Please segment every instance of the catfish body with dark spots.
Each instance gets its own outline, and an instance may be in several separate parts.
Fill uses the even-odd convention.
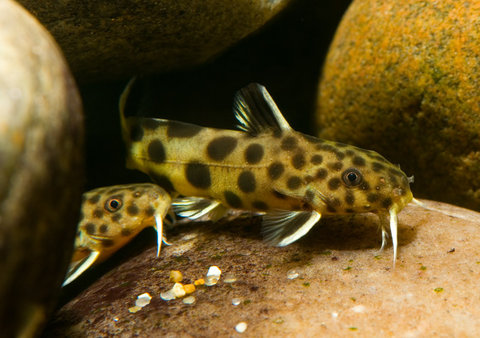
[[[163,230],[163,220],[171,205],[170,195],[163,189],[155,184],[147,183],[139,183],[98,188],[84,193],[83,197],[79,224],[74,246],[74,252],[64,285],[69,284],[91,266],[105,260],[135,237],[140,231],[148,227],[156,227],[158,240],[157,256],[161,246]]]
[[[332,214],[374,212],[382,216],[390,214],[391,218],[390,225],[396,226],[396,214],[412,199],[408,178],[400,169],[375,152],[340,143],[323,140],[294,131],[285,120],[265,88],[257,84],[252,84],[237,92],[234,106],[241,131],[214,129],[170,120],[123,116],[123,108],[128,92],[128,87],[121,100],[122,126],[127,149],[127,166],[144,172],[167,190],[186,196],[198,196],[214,199],[231,208],[265,212],[264,220],[266,239],[276,244],[287,245],[305,234],[318,220],[322,214]],[[385,241],[385,228],[382,224],[383,234],[382,248]],[[395,217],[395,224],[392,224],[392,212]]]

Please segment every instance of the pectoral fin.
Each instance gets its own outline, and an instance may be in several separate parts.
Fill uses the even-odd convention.
[[[194,220],[205,216],[212,221],[216,221],[223,217],[228,212],[228,208],[227,208],[222,204],[219,201],[206,198],[196,197],[187,197],[181,198],[174,199],[172,203],[172,207],[175,213],[180,216],[188,218]]]
[[[79,276],[92,265],[97,259],[101,252],[97,251],[91,251],[89,255],[86,256],[82,259],[76,262],[71,263],[68,270],[65,281],[63,282],[62,287],[66,286],[74,280]]]
[[[297,240],[303,236],[318,222],[321,217],[321,214],[315,211],[285,211],[280,211],[269,212],[263,216],[263,232],[265,240],[270,243],[277,246],[285,246]]]

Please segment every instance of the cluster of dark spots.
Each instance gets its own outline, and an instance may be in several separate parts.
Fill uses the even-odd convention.
[[[247,163],[251,164],[255,164],[261,161],[264,155],[264,147],[258,143],[254,143],[249,145],[245,151],[245,159]]]
[[[224,197],[228,205],[232,207],[238,209],[242,207],[243,205],[242,201],[238,195],[231,191],[225,191],[224,193]]]
[[[102,239],[102,241],[101,242],[103,247],[112,247],[114,245],[114,241],[110,239]]]
[[[190,163],[186,166],[185,173],[186,177],[189,183],[196,188],[203,189],[208,189],[211,185],[210,169],[204,164],[195,161]]]
[[[87,223],[85,226],[85,230],[87,234],[91,235],[95,234],[96,230],[96,227],[94,223]]]
[[[339,162],[333,162],[327,163],[327,167],[332,170],[336,171],[340,171],[343,167],[343,163],[338,161]]]
[[[288,189],[293,190],[295,190],[299,188],[302,182],[301,178],[297,176],[290,176],[287,181],[287,185]]]
[[[329,204],[327,204],[327,211],[331,213],[335,213],[337,212],[336,208]]]
[[[315,177],[318,179],[325,179],[327,177],[328,173],[328,172],[325,168],[321,168],[317,170]]]
[[[117,214],[112,215],[111,220],[114,222],[118,223],[119,221],[123,216],[121,213],[117,213]]]
[[[281,199],[283,200],[288,198],[288,196],[277,191],[273,189],[272,192],[272,193],[276,198]]]
[[[115,194],[120,191],[124,189],[117,187],[115,187],[110,189],[107,192],[107,194],[112,195],[110,194]]]
[[[336,190],[340,187],[341,183],[340,179],[336,177],[332,178],[328,181],[328,188],[331,190]]]
[[[312,164],[317,165],[321,164],[323,162],[323,158],[322,155],[318,154],[316,154],[312,156],[310,160]]]
[[[310,175],[306,175],[305,177],[304,175],[304,179],[305,183],[309,183],[314,181],[315,179],[316,178]]]
[[[104,214],[104,211],[102,209],[98,208],[96,208],[92,213],[92,217],[95,218],[102,218]]]
[[[361,185],[360,183],[360,188],[363,190],[368,190],[370,189],[370,185],[367,181],[363,181]]]
[[[334,207],[338,207],[341,206],[341,201],[337,198],[334,197],[329,199],[329,203],[328,204]]]
[[[386,208],[387,210],[392,204],[393,203],[391,198],[388,197],[386,198],[382,201],[382,207]]]
[[[378,162],[373,162],[372,165],[372,170],[376,172],[377,172],[381,171],[385,169],[385,166],[382,164]]]
[[[256,187],[256,181],[254,176],[252,172],[248,171],[243,171],[239,176],[237,182],[238,186],[242,192],[246,193],[250,193],[255,191]]]
[[[134,142],[138,142],[141,141],[144,135],[144,130],[138,122],[136,122],[132,124],[130,128],[130,140]]]
[[[355,155],[355,152],[351,149],[347,149],[345,152],[346,156],[349,156],[350,157]]]
[[[392,168],[389,168],[389,172],[394,175],[403,177],[404,175],[404,174],[400,169],[394,168],[390,167]]]
[[[338,150],[333,146],[330,144],[327,143],[323,144],[317,144],[315,148],[318,150],[321,150],[334,153],[334,152]]]
[[[373,203],[379,200],[380,199],[380,195],[378,194],[373,193],[369,193],[367,196],[367,201],[371,203]]]
[[[149,143],[147,150],[148,155],[150,160],[157,163],[161,163],[165,161],[166,157],[166,155],[165,150],[161,141],[157,139],[155,139]]]
[[[130,236],[132,232],[131,231],[130,229],[126,228],[122,228],[121,233],[122,236],[126,237]]]
[[[304,196],[304,201],[307,203],[311,203],[314,199],[314,194],[311,190],[307,190]]]
[[[342,160],[345,158],[345,154],[342,152],[337,150],[334,152],[337,159],[341,161]]]
[[[155,183],[156,183],[166,191],[170,193],[175,191],[173,184],[169,178],[167,176],[163,175],[157,175],[156,173],[152,172],[149,175]]]
[[[284,166],[282,163],[278,162],[273,162],[268,168],[268,174],[271,179],[275,180],[277,179],[283,174],[284,170]]]
[[[252,203],[252,207],[258,210],[264,211],[268,210],[269,207],[268,206],[265,202],[261,201],[255,201]]]
[[[286,136],[281,142],[281,149],[284,150],[288,151],[296,149],[298,142],[296,138],[292,136]]]
[[[93,204],[97,203],[100,199],[101,198],[100,194],[97,194],[91,197],[87,200],[89,202],[87,203]]]
[[[388,160],[387,160],[382,156],[377,153],[373,152],[372,153],[371,155],[368,155],[373,159],[386,163],[389,163]]]
[[[127,213],[131,216],[133,216],[138,215],[140,211],[138,207],[138,206],[133,203],[126,208]]]
[[[145,210],[144,212],[147,217],[151,217],[152,216],[155,214],[155,208],[151,205],[149,205]]]
[[[353,205],[355,201],[355,197],[351,191],[347,191],[345,197],[345,202],[349,205]]]
[[[177,138],[190,138],[198,134],[203,128],[199,126],[191,124],[174,121],[170,121],[168,122],[167,131],[167,135],[168,137]]]
[[[297,152],[292,158],[292,166],[296,169],[300,170],[301,169],[305,166],[306,162],[305,157],[302,152]]]
[[[207,147],[207,154],[210,159],[217,161],[221,161],[225,159],[229,155],[233,152],[237,145],[238,141],[236,138],[229,136],[222,136],[212,140]]]
[[[391,184],[394,185],[398,185],[398,181],[396,176],[394,175],[389,175],[389,179]]]
[[[105,234],[108,230],[108,226],[107,224],[103,224],[99,227],[99,231],[101,234]]]
[[[363,167],[366,165],[366,162],[364,158],[360,156],[354,156],[352,160],[352,164],[356,166]]]
[[[324,140],[313,136],[301,133],[300,134],[304,140],[305,140],[309,143],[314,144],[316,144],[324,142]]]
[[[273,132],[273,137],[277,138],[281,138],[283,135],[283,131],[280,129],[275,129]]]

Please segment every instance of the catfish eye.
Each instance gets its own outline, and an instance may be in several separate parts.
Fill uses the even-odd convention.
[[[345,170],[342,176],[344,182],[346,186],[351,187],[359,185],[362,181],[362,174],[357,169],[351,168],[346,170]]]
[[[120,199],[116,198],[109,198],[105,203],[105,209],[111,212],[115,212],[119,210],[122,206],[122,202]]]

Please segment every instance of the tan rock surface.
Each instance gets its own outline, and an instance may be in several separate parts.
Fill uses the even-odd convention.
[[[317,117],[320,127],[320,136],[376,150],[393,162],[398,163],[408,175],[415,175],[414,193],[419,196],[461,205],[476,210],[480,210],[480,107],[480,70],[479,66],[480,6],[479,1],[453,0],[430,1],[363,0],[353,1],[338,28],[327,57],[319,90]]]
[[[241,336],[234,329],[240,321],[248,324],[243,336],[344,336],[353,333],[361,337],[380,336],[473,336],[480,331],[479,279],[480,275],[480,214],[437,202],[428,202],[429,206],[443,209],[457,218],[409,204],[399,215],[399,258],[393,270],[391,245],[379,255],[380,236],[375,215],[361,215],[326,219],[299,241],[284,248],[269,247],[262,242],[257,220],[238,220],[221,226],[204,224],[182,226],[173,230],[169,238],[173,245],[162,249],[161,258],[155,259],[155,248],[150,248],[109,272],[61,309],[49,326],[46,336],[68,335],[72,337],[114,335],[169,336]],[[159,295],[173,286],[169,279],[170,270],[181,270],[185,284],[204,277],[210,265],[217,265],[222,271],[222,277],[216,286],[198,286],[193,295],[197,301],[191,305],[184,304],[181,299],[163,301]],[[129,313],[129,308],[134,306],[137,296],[148,291],[152,297],[151,303],[135,313]],[[234,283],[226,283],[227,274],[236,278]],[[286,277],[293,275],[293,269],[299,274],[295,280]],[[232,305],[233,298],[239,298],[240,305]]]
[[[0,298],[0,337],[29,337],[39,333],[54,308],[71,255],[73,239],[75,235],[83,181],[83,121],[82,108],[78,91],[62,54],[53,39],[34,17],[14,1],[2,0],[0,4]]]
[[[289,0],[272,1],[226,0],[184,0],[178,1],[166,0],[116,1],[112,2],[91,0],[67,1],[62,2],[51,1],[19,0],[22,4],[36,16],[47,28],[55,38],[63,50],[75,76],[80,82],[128,77],[141,73],[150,73],[194,66],[206,61],[261,27],[289,3]]]

